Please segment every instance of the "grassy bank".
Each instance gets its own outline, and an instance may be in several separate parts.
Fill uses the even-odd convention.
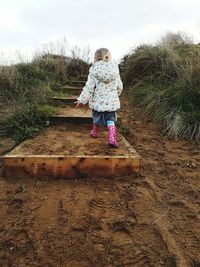
[[[2,65],[0,67],[0,135],[13,137],[17,144],[18,143],[25,139],[30,137],[42,130],[47,124],[49,116],[54,113],[54,109],[51,105],[51,96],[55,94],[60,85],[64,84],[68,79],[75,78],[88,72],[89,64],[77,56],[74,51],[73,51],[71,56],[57,55],[47,51],[36,56],[35,56],[32,62],[21,63],[8,66]]]
[[[164,134],[177,139],[182,138],[198,141],[200,141],[200,46],[193,43],[188,37],[181,34],[168,34],[156,45],[142,45],[124,57],[121,64],[122,72],[122,77],[125,85],[129,87],[133,95],[134,99],[150,117],[163,125]]]

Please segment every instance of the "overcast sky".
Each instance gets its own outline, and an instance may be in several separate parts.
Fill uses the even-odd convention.
[[[110,49],[114,58],[118,59],[131,49],[131,48],[143,43],[156,42],[165,32],[170,31],[175,32],[180,31],[184,31],[193,36],[195,42],[200,42],[200,0],[115,0],[16,0],[0,0],[0,51],[13,56],[14,51],[19,50],[25,55],[30,56],[33,50],[40,47],[44,43],[52,42],[65,37],[71,46],[76,44],[82,47],[89,45],[93,53],[98,47],[106,47]]]

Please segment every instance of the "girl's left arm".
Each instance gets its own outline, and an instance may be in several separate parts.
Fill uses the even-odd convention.
[[[123,90],[123,85],[120,75],[120,73],[118,73],[117,82],[117,88],[118,96],[120,96]]]

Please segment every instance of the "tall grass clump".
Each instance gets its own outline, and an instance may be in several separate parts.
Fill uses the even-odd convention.
[[[133,94],[135,100],[139,103],[146,113],[158,122],[162,124],[165,134],[176,139],[183,138],[200,142],[200,46],[194,44],[188,36],[180,33],[176,34],[168,33],[162,38],[160,42],[155,45],[142,45],[124,57],[121,63],[122,75],[123,81],[130,89]]]
[[[12,137],[16,144],[17,144],[26,139],[32,137],[40,132],[44,127],[48,126],[48,124],[49,116],[53,114],[54,113],[54,109],[52,106],[48,105],[42,105],[36,104],[38,105],[30,105],[32,106],[27,105],[22,107],[21,108],[18,112],[14,113],[10,116],[4,121],[2,123],[2,132],[4,135]]]
[[[89,48],[85,49],[81,49],[76,46],[71,48],[65,41],[61,41],[43,46],[41,50],[36,52],[31,62],[27,62],[22,60],[18,63],[12,64],[13,65],[0,64],[0,135],[12,136],[17,143],[38,133],[42,128],[46,126],[50,115],[54,113],[54,109],[51,105],[51,96],[55,94],[59,86],[63,84],[69,79],[75,79],[82,75],[87,74],[89,67]]]
[[[21,63],[9,67],[1,66],[0,69],[0,116],[0,134],[6,136],[10,136],[18,143],[34,135],[40,131],[46,126],[46,122],[51,114],[53,114],[53,107],[49,106],[52,91],[49,85],[48,80],[44,71],[36,67],[30,63]]]
[[[66,40],[67,39],[63,39],[55,42],[51,42],[42,46],[42,48],[36,51],[34,56],[33,63],[37,65],[40,69],[44,69],[53,75],[54,80],[61,83],[65,83],[69,79],[78,77],[82,75],[86,75],[88,73],[90,60],[91,60],[91,52],[89,47],[83,48],[76,46],[70,46]]]

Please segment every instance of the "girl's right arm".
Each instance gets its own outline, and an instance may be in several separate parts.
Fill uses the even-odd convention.
[[[89,100],[93,95],[95,86],[95,79],[93,75],[92,74],[92,66],[89,71],[89,73],[87,81],[80,95],[77,100],[77,102],[81,103],[82,104],[87,104]]]

